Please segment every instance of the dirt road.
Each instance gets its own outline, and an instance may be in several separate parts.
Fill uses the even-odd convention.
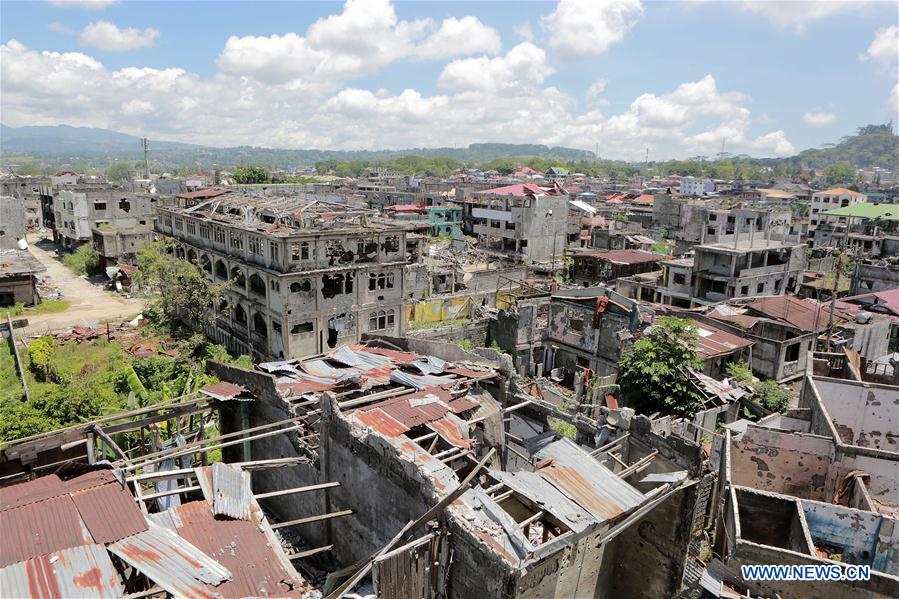
[[[104,290],[72,272],[57,258],[51,243],[40,243],[38,238],[31,236],[28,240],[30,252],[48,269],[45,273],[62,292],[63,299],[71,303],[71,307],[63,312],[30,316],[27,311],[21,316],[29,319],[29,325],[21,334],[30,335],[72,327],[111,321],[120,321],[131,318],[142,312],[146,301],[139,299],[126,299],[113,292]]]

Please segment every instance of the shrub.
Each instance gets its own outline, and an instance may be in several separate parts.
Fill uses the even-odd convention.
[[[772,380],[765,380],[756,385],[754,397],[767,409],[773,412],[782,412],[787,409],[792,398],[792,393],[788,388],[782,387],[776,382]]]
[[[63,263],[75,273],[83,276],[88,275],[98,274],[100,270],[99,265],[99,256],[90,244],[84,244],[73,252],[66,255],[63,259]]]

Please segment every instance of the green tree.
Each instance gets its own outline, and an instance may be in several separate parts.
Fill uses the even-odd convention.
[[[824,180],[829,185],[850,185],[856,183],[858,179],[856,168],[849,162],[841,162],[824,167]]]
[[[90,243],[85,243],[77,248],[74,252],[69,253],[64,256],[63,261],[64,265],[76,273],[83,276],[96,274],[100,273],[99,256]]]
[[[624,395],[639,402],[644,402],[650,410],[681,416],[691,416],[701,405],[701,398],[690,379],[686,367],[700,369],[703,364],[696,351],[697,330],[689,321],[673,317],[661,317],[642,337],[627,350],[619,363],[618,382]]]
[[[264,166],[242,166],[234,171],[234,178],[237,183],[242,184],[260,184],[269,183],[271,179],[269,172]]]
[[[124,183],[130,181],[131,179],[133,169],[132,166],[124,162],[115,162],[106,169],[105,174],[108,180],[117,183]]]
[[[765,408],[773,412],[782,412],[787,409],[792,398],[792,393],[788,388],[780,386],[776,381],[770,380],[765,380],[755,386],[754,398],[760,402]]]
[[[213,310],[222,299],[223,285],[210,282],[205,272],[197,265],[186,260],[173,258],[174,250],[174,241],[169,240],[152,243],[138,254],[138,271],[135,275],[135,279],[142,289],[149,289],[157,291],[149,303],[144,313],[151,323],[162,330],[171,331],[180,327],[174,326],[180,323],[192,330],[202,330],[213,323],[215,318]]]
[[[747,363],[742,361],[727,363],[726,371],[727,378],[733,382],[741,384],[752,382],[752,373]]]

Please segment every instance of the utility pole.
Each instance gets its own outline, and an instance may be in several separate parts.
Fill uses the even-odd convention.
[[[835,272],[834,285],[832,293],[831,302],[829,313],[827,332],[827,351],[831,353],[832,347],[832,331],[836,298],[842,266],[843,252],[838,252],[837,255]]]
[[[146,179],[150,179],[150,172],[148,159],[148,155],[149,145],[148,138],[141,138],[140,142],[143,149],[144,156],[145,176]]]

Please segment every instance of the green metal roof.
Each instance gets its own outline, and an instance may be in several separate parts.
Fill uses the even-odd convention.
[[[891,204],[882,204],[860,203],[822,212],[821,214],[828,216],[836,216],[866,219],[877,219],[893,221],[899,221],[899,205]]]

